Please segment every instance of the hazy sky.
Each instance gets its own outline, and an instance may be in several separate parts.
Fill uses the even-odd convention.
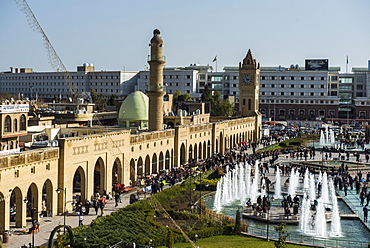
[[[272,66],[296,64],[303,66],[305,58],[329,58],[329,66],[340,66],[345,72],[346,56],[349,55],[349,67],[367,67],[367,62],[370,58],[370,0],[364,0],[273,0],[215,0],[211,1],[189,0],[184,1],[154,0],[129,1],[123,0],[27,0],[30,7],[68,70],[75,71],[77,66],[87,62],[94,63],[97,70],[122,70],[133,71],[142,70],[147,63],[147,56],[149,52],[149,43],[154,29],[158,28],[165,43],[166,67],[186,66],[192,63],[216,65],[212,60],[217,54],[217,67],[220,72],[224,66],[236,66],[245,57],[247,50],[251,49],[256,59],[264,66]],[[33,68],[36,71],[54,71],[49,64],[41,35],[30,29],[25,16],[17,7],[13,0],[0,0],[0,71],[8,71],[10,66]]]

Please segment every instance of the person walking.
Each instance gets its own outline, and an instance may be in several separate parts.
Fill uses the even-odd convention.
[[[368,216],[368,205],[366,204],[363,208],[364,218],[364,222],[367,222]]]
[[[83,224],[84,216],[83,218],[83,214],[81,211],[81,214],[79,216],[79,226],[82,226]]]

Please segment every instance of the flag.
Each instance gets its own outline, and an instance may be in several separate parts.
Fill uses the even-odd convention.
[[[217,60],[217,55],[216,55],[213,60],[212,62],[218,61]]]
[[[348,54],[347,56],[346,63],[348,64],[349,63]]]

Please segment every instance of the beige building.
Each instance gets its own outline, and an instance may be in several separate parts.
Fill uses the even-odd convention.
[[[188,125],[178,125],[174,123],[175,127],[163,130],[163,120],[154,119],[155,131],[131,133],[129,129],[103,127],[99,128],[77,127],[69,129],[76,137],[59,138],[59,147],[38,149],[7,156],[0,157],[0,231],[7,230],[12,226],[21,227],[26,226],[26,219],[37,218],[46,215],[52,216],[66,211],[71,212],[73,203],[77,195],[81,197],[82,201],[89,199],[97,192],[108,192],[112,191],[113,180],[126,185],[134,182],[140,177],[155,174],[164,170],[169,170],[187,163],[191,159],[198,160],[207,158],[216,153],[223,153],[243,141],[259,139],[261,130],[261,118],[256,108],[253,115],[235,119],[212,119],[216,122],[209,122],[209,115],[197,116],[203,120],[196,120]],[[163,105],[162,101],[158,99],[158,95],[162,95],[161,89],[152,89],[151,94],[158,100],[155,105]],[[149,128],[152,120],[149,114]],[[163,70],[159,65],[155,70]],[[150,85],[159,85],[153,81]]]

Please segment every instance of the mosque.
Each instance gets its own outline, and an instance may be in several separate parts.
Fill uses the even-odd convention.
[[[239,118],[220,118],[212,117],[204,111],[204,104],[200,103],[189,106],[188,111],[172,114],[172,95],[166,94],[163,79],[163,68],[166,60],[163,54],[163,40],[156,28],[150,41],[150,53],[148,62],[150,66],[150,82],[146,93],[134,92],[123,102],[119,112],[118,123],[120,127],[108,127],[66,126],[62,132],[75,134],[67,137],[58,136],[58,145],[39,149],[31,149],[0,156],[0,231],[9,230],[10,227],[25,227],[31,219],[39,219],[45,216],[52,216],[72,211],[74,197],[79,194],[82,200],[91,198],[96,192],[111,191],[113,183],[118,183],[128,185],[143,176],[148,176],[186,164],[190,159],[201,160],[211,156],[215,153],[223,153],[243,141],[255,141],[261,138],[261,115],[258,111],[259,80],[260,66],[256,61],[250,50],[239,65]],[[13,149],[19,149],[17,137],[24,135],[28,125],[28,109],[23,102],[7,102],[0,105],[2,147],[7,142],[11,142]],[[22,105],[24,109],[19,109],[17,105]],[[5,111],[11,108],[15,111]]]

